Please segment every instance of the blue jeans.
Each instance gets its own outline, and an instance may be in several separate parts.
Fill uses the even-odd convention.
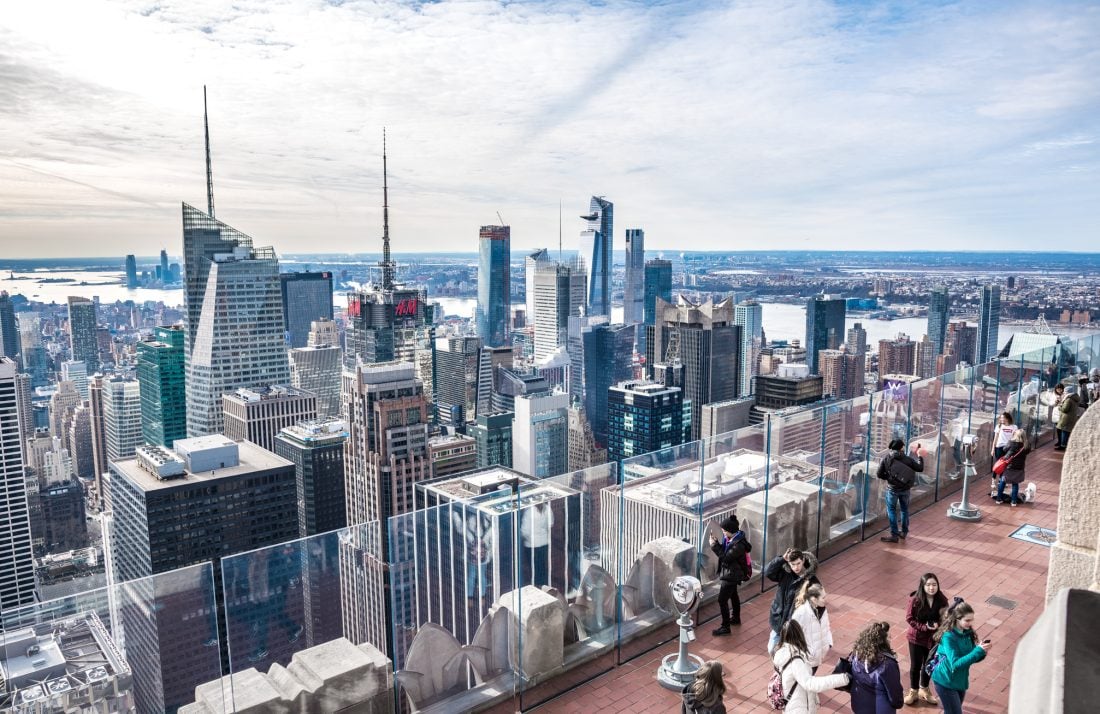
[[[943,686],[936,682],[933,682],[936,692],[941,704],[944,714],[963,714],[962,706],[966,692]]]
[[[768,645],[768,649],[769,655],[773,654],[777,648],[779,644],[780,638],[780,633],[774,630],[770,632]]]
[[[997,501],[1004,501],[1004,492],[1006,484],[1005,478],[1001,477],[998,484],[997,493]],[[1011,503],[1019,503],[1019,483],[1011,483]]]
[[[909,528],[909,492],[896,492],[891,489],[886,491],[885,498],[887,513],[892,536],[907,535]],[[897,510],[900,510],[901,524],[899,531]]]

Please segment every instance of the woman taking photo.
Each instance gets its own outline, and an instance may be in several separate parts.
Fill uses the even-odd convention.
[[[934,645],[933,638],[940,625],[942,616],[949,604],[946,596],[942,593],[937,576],[932,573],[926,573],[921,577],[918,589],[911,593],[906,615],[908,626],[906,636],[909,647],[910,668],[909,679],[909,689],[904,698],[905,704],[912,705],[919,699],[933,705],[938,704],[930,689],[929,675],[923,670],[930,651]]]
[[[852,683],[851,696],[853,714],[893,714],[904,705],[900,669],[895,654],[889,643],[889,624],[885,622],[874,622],[859,634],[850,657]]]
[[[938,663],[932,673],[931,677],[945,714],[963,714],[962,704],[969,686],[969,670],[972,665],[983,660],[991,644],[990,639],[979,640],[973,628],[974,620],[974,610],[969,604],[958,600],[949,610],[936,634]]]

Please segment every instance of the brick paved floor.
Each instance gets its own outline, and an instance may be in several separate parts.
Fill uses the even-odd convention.
[[[1028,480],[1035,481],[1039,489],[1037,502],[1014,508],[993,503],[984,489],[978,489],[973,501],[982,508],[983,519],[978,525],[945,518],[946,502],[937,503],[912,517],[909,540],[897,545],[880,543],[877,535],[824,563],[818,572],[829,594],[829,611],[836,645],[822,669],[828,673],[840,654],[847,654],[860,628],[878,618],[890,622],[893,643],[901,664],[903,684],[908,688],[908,661],[904,617],[908,596],[924,571],[936,572],[948,597],[960,595],[975,606],[977,630],[994,641],[988,658],[973,667],[966,705],[967,714],[1001,714],[1007,711],[1008,689],[1016,643],[1043,609],[1049,549],[1007,537],[1024,522],[1055,529],[1062,456],[1048,442],[1028,457]],[[715,638],[709,633],[716,625],[713,621],[700,626],[691,651],[707,659],[718,659],[725,665],[729,687],[726,699],[727,712],[772,712],[763,695],[773,670],[765,650],[768,633],[767,616],[773,594],[771,590],[743,605],[742,625],[731,637]],[[679,696],[656,683],[656,671],[662,657],[677,649],[672,641],[537,708],[539,714],[582,712],[679,712]],[[832,692],[821,695],[821,712],[850,712],[850,698],[846,693]],[[1017,602],[1012,611],[984,602],[994,595]],[[903,711],[940,711],[923,704]]]

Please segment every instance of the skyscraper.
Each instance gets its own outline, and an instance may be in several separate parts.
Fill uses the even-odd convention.
[[[0,291],[0,357],[8,357],[14,360],[20,355],[19,327],[15,319],[14,306],[9,294],[5,291]]]
[[[989,284],[982,287],[979,312],[976,360],[976,364],[982,364],[993,359],[999,354],[1000,285]]]
[[[105,381],[103,396],[103,421],[105,452],[108,462],[133,456],[136,448],[143,444],[140,387],[137,381],[118,377]]]
[[[822,350],[820,354],[820,366],[822,381],[822,390],[823,396],[831,396],[839,400],[844,400],[856,398],[864,393],[865,364],[865,355],[848,353],[846,346],[836,350]]]
[[[652,379],[654,366],[659,363],[675,364],[678,360],[683,366],[683,390],[685,400],[690,400],[692,407],[692,439],[698,439],[701,422],[700,411],[702,404],[729,400],[739,396],[741,360],[740,351],[742,328],[734,323],[734,308],[732,299],[696,304],[681,297],[676,305],[658,298],[655,308],[655,325],[647,326],[646,351],[646,363]]]
[[[805,345],[807,362],[811,374],[818,374],[818,352],[825,349],[835,349],[844,341],[845,331],[846,304],[844,298],[837,298],[826,295],[817,295],[806,301],[806,338]]]
[[[611,315],[611,290],[610,281],[613,252],[613,204],[602,197],[592,196],[590,204],[590,212],[580,217],[587,222],[586,229],[580,233],[579,254],[588,272],[587,303],[587,313],[591,315]]]
[[[436,339],[436,365],[437,373],[434,385],[434,398],[438,419],[441,424],[453,426],[461,433],[465,433],[466,423],[476,417],[478,397],[479,367],[481,356],[481,340],[476,337],[452,337]]]
[[[940,286],[933,289],[930,294],[927,324],[927,334],[932,343],[932,347],[935,353],[933,357],[943,353],[949,316],[950,297],[946,286]]]
[[[741,341],[740,348],[741,364],[740,371],[741,375],[739,396],[746,396],[753,393],[753,377],[757,375],[759,353],[763,346],[762,307],[757,301],[748,301],[734,306],[734,323],[741,327]]]
[[[331,272],[297,272],[280,274],[280,287],[283,315],[288,344],[292,348],[306,346],[313,321],[324,319],[333,320],[333,282]]]
[[[975,361],[978,350],[978,329],[963,321],[949,323],[945,343],[945,354],[949,354],[954,357],[956,366],[961,366],[962,361],[972,365],[980,363]]]
[[[136,257],[132,254],[128,254],[125,259],[125,269],[128,289],[134,289],[139,287],[136,263]]]
[[[160,252],[160,259],[159,263],[160,273],[159,277],[164,284],[172,282],[171,275],[169,267],[168,258],[166,250],[162,249]]]
[[[937,354],[933,342],[927,334],[923,336],[921,341],[917,343],[915,372],[917,377],[924,378],[928,378],[936,375],[935,368]]]
[[[577,340],[580,346],[579,355],[582,368],[578,377],[582,387],[571,391],[584,405],[585,415],[591,427],[597,450],[607,447],[608,389],[613,385],[631,378],[635,326],[619,324],[609,325],[605,322],[581,330]],[[571,336],[570,353],[576,365],[575,348]],[[571,378],[571,387],[576,383]]]
[[[887,374],[898,375],[914,375],[916,371],[916,343],[903,333],[899,333],[894,340],[880,340],[878,357],[879,371],[880,378]]]
[[[643,319],[646,325],[654,324],[656,312],[656,300],[660,299],[671,304],[672,265],[670,260],[655,259],[645,262]]]
[[[867,333],[860,322],[856,322],[847,332],[846,344],[848,353],[854,355],[865,355],[867,351]]]
[[[500,346],[508,343],[511,295],[510,270],[510,226],[485,225],[481,227],[479,237],[478,294],[476,320],[477,334],[486,346]]]
[[[615,463],[630,457],[682,444],[690,439],[690,427],[684,423],[683,393],[680,388],[643,380],[639,381],[625,381],[609,388],[608,397],[608,462]]]
[[[85,362],[88,374],[94,374],[99,368],[99,350],[97,334],[97,304],[91,300],[77,296],[69,296],[68,301],[70,337],[72,359]]]
[[[536,251],[526,256],[524,263],[525,267],[525,300],[526,320],[528,324],[533,325],[535,321],[535,287],[534,280],[536,269],[539,263],[550,261],[548,251],[544,248]]]
[[[512,348],[508,347],[483,347],[480,353],[478,367],[476,416],[491,414],[498,410],[493,407],[494,395],[498,390],[500,379],[498,372],[499,368],[512,369],[514,359]]]
[[[512,432],[514,415],[510,412],[503,412],[494,414],[478,414],[475,424],[470,427],[470,433],[475,439],[477,458],[476,464],[479,469],[498,465],[511,468],[512,460]]]
[[[247,440],[269,451],[275,451],[275,438],[282,429],[304,421],[313,421],[317,419],[317,400],[315,394],[285,385],[274,385],[260,388],[243,388],[222,395],[224,416],[224,433],[227,438],[238,441]]]
[[[142,434],[144,443],[170,447],[176,439],[186,437],[186,401],[184,355],[185,329],[178,326],[162,326],[155,329],[152,339],[137,343],[137,366],[136,371],[141,400]]]
[[[535,359],[541,361],[548,357],[559,347],[567,343],[569,317],[580,315],[585,303],[586,276],[581,262],[562,263],[540,262],[536,264],[534,281],[535,293]]]
[[[346,505],[344,455],[344,445],[348,436],[346,422],[339,419],[322,419],[314,421],[304,421],[281,430],[274,439],[274,453],[294,464],[298,507],[298,532],[300,537],[306,537],[346,527]]]
[[[69,360],[62,363],[61,368],[61,381],[71,381],[85,401],[89,398],[89,377],[86,365],[81,361],[73,360]]]
[[[512,468],[536,479],[559,475],[566,472],[568,465],[568,417],[569,395],[564,393],[516,396],[512,438],[513,451]]]
[[[17,365],[10,357],[0,356],[0,487],[0,510],[5,516],[0,522],[0,612],[33,603],[35,585],[31,535],[27,498],[27,482],[24,472],[23,445],[20,432],[17,382]]]
[[[623,320],[625,324],[642,324],[644,317],[645,291],[645,264],[644,231],[640,229],[627,229],[625,243],[624,315]]]
[[[316,395],[318,418],[339,416],[340,404],[341,374],[341,350],[338,344],[338,336],[333,321],[321,320],[312,323],[312,327],[305,347],[290,349],[289,354],[291,366],[291,383],[294,387],[311,392]]]

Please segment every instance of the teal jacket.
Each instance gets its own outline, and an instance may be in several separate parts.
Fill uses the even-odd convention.
[[[932,673],[932,680],[942,686],[965,692],[969,687],[969,670],[971,665],[984,659],[987,653],[978,644],[973,643],[969,632],[960,632],[956,630],[948,630],[943,636],[938,646],[938,652],[944,656]]]

